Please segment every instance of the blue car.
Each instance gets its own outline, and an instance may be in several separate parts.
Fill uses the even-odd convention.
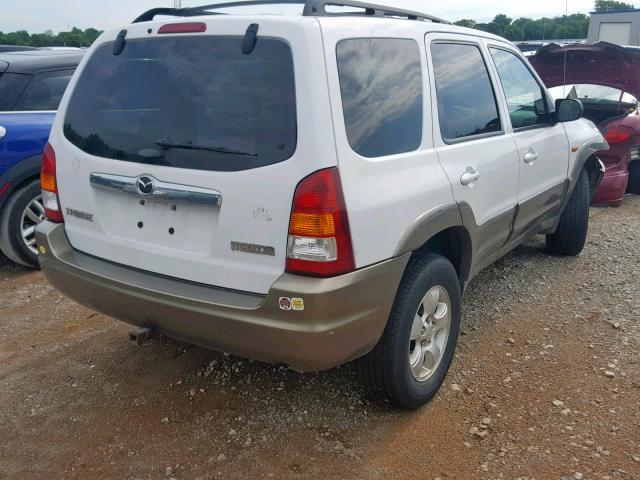
[[[59,103],[74,71],[83,56],[83,51],[35,51],[0,53],[0,251],[11,260],[19,264],[32,267],[37,267],[37,252],[34,233],[35,227],[44,217],[39,181],[40,162]]]

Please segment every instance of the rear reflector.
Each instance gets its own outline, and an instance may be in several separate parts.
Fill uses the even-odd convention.
[[[201,33],[206,31],[207,27],[205,23],[201,22],[189,22],[185,23],[178,23],[166,24],[160,27],[157,34],[165,34],[188,33]]]
[[[0,186],[0,199],[4,198],[3,197],[8,191],[11,185],[10,183],[5,183],[4,185]]]
[[[56,178],[56,160],[55,153],[51,145],[47,143],[44,150],[43,159],[41,165],[41,174],[40,174],[43,203],[45,210],[45,215],[47,219],[56,222],[63,222],[63,218],[58,197],[57,183]]]
[[[355,269],[355,264],[346,209],[337,167],[316,172],[302,180],[297,186],[294,198],[288,237],[286,271],[290,273],[312,276],[328,277],[347,273]]]

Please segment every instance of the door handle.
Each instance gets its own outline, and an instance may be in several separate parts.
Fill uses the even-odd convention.
[[[532,149],[530,149],[524,156],[524,162],[529,165],[533,165],[534,163],[538,158],[538,154]]]
[[[473,187],[473,184],[480,178],[480,173],[471,167],[467,167],[466,171],[462,175],[460,179],[460,183],[465,186]]]
[[[5,137],[6,133],[6,129],[2,126],[0,126],[0,141]]]

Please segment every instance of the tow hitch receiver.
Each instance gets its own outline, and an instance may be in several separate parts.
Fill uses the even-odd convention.
[[[150,339],[152,334],[152,330],[148,327],[139,327],[129,333],[129,340],[139,346]]]

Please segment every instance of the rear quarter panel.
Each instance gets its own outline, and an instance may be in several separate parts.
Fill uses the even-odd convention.
[[[335,137],[337,156],[349,219],[356,264],[358,268],[373,264],[392,257],[406,234],[423,216],[453,202],[452,187],[440,164],[433,143],[432,104],[428,69],[424,44],[425,29],[408,28],[405,21],[392,22],[385,20],[369,19],[365,22],[360,19],[341,18],[337,19],[321,19]],[[353,38],[406,38],[415,40],[419,48],[422,67],[423,91],[423,116],[422,143],[416,151],[400,154],[374,158],[366,158],[356,153],[350,146],[345,129],[336,53],[337,44],[342,40]]]

